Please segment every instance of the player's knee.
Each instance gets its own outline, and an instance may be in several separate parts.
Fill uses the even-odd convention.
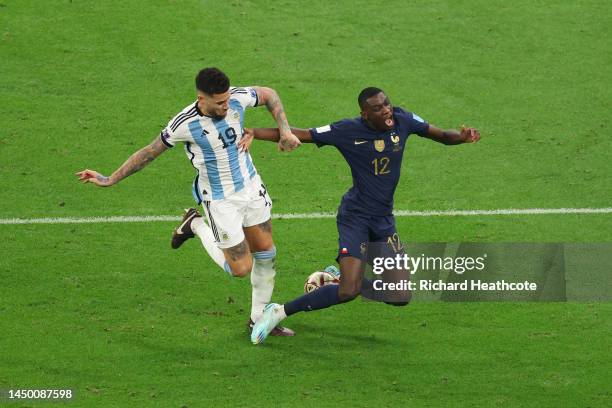
[[[251,272],[252,266],[252,261],[247,261],[241,262],[234,263],[230,265],[226,263],[226,271],[234,277],[242,278],[247,276]]]
[[[232,276],[242,278],[247,276],[250,272],[252,268],[251,267],[246,265],[240,264],[240,265],[232,267]]]
[[[340,285],[338,294],[341,301],[346,302],[354,299],[361,293],[362,281],[354,276],[348,274],[344,276],[341,275],[340,281]]]
[[[250,271],[244,268],[237,268],[234,270],[232,270],[232,276],[240,278],[246,277],[248,274],[249,272]]]
[[[404,301],[384,302],[389,305],[402,307],[407,305],[411,302],[409,300],[408,301]]]
[[[399,293],[394,297],[385,301],[386,304],[394,306],[405,306],[409,304],[412,297],[412,293],[410,292],[405,292],[403,293]]]

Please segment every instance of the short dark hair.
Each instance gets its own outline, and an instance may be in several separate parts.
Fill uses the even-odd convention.
[[[373,96],[378,94],[379,93],[383,92],[384,91],[376,87],[365,87],[360,93],[358,97],[358,104],[362,110],[365,106],[367,98],[368,99]]]
[[[225,93],[229,89],[230,83],[229,79],[220,69],[213,67],[201,69],[195,79],[196,89],[209,95]]]

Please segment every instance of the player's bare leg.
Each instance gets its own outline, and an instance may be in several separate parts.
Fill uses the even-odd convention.
[[[270,219],[258,225],[243,228],[245,236],[250,248],[253,253],[272,250],[274,248],[274,244],[272,236],[272,224]]]
[[[250,249],[246,239],[239,244],[229,248],[222,250],[225,257],[225,268],[228,273],[235,277],[244,277],[249,274],[253,266],[253,261]]]
[[[358,258],[350,256],[345,256],[339,259],[340,271],[340,280],[338,292],[338,296],[342,302],[346,302],[352,300],[358,296],[361,291],[361,289],[363,278],[362,261]]]

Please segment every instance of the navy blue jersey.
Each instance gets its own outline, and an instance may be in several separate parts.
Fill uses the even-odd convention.
[[[394,193],[400,177],[403,154],[407,139],[410,134],[426,136],[430,125],[418,116],[395,106],[393,112],[395,125],[393,129],[388,131],[377,131],[368,126],[361,117],[353,119],[345,119],[329,125],[310,130],[313,140],[318,146],[329,145],[335,146],[345,158],[352,172],[353,186],[344,194],[339,210],[354,211],[366,214],[377,215],[392,215]]]

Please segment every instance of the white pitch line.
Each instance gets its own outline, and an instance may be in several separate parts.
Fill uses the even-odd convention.
[[[492,215],[531,215],[554,214],[601,214],[612,213],[612,208],[560,208],[556,209],[536,208],[530,209],[508,209],[486,210],[458,210],[436,211],[406,211],[400,210],[395,212],[395,216],[421,216],[425,217],[432,216],[469,216]]]
[[[538,215],[555,214],[559,215],[568,214],[607,214],[612,213],[612,208],[560,208],[556,209],[538,208],[530,209],[507,209],[485,210],[456,210],[434,211],[419,211],[397,210],[394,213],[396,217],[433,217],[456,216],[527,215]],[[182,218],[178,216],[164,215],[162,216],[119,216],[75,218],[71,217],[55,218],[0,218],[0,225],[35,224],[75,224],[98,223],[119,223],[142,222],[177,221]],[[273,219],[314,219],[335,218],[336,213],[291,213],[287,214],[273,214]]]
[[[98,217],[76,218],[71,217],[59,218],[30,218],[26,219],[22,218],[0,219],[0,224],[75,224],[98,223],[119,223],[142,222],[173,221],[181,220],[181,217],[175,216],[110,216],[108,217]]]

